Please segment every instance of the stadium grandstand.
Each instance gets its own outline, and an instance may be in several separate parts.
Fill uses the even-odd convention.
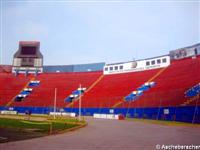
[[[40,42],[34,41],[23,41],[19,43],[19,48],[13,58],[13,65],[0,65],[0,82],[2,86],[0,88],[0,110],[14,111],[18,113],[24,113],[28,110],[36,114],[48,114],[55,111],[55,88],[56,90],[56,112],[65,112],[78,114],[80,109],[83,116],[92,116],[96,114],[101,115],[121,115],[132,118],[141,118],[161,120],[180,121],[194,123],[200,123],[200,48],[200,44],[198,44],[170,51],[169,54],[152,58],[117,63],[107,64],[103,62],[99,63],[74,65],[54,66],[43,66],[43,56],[40,51]]]

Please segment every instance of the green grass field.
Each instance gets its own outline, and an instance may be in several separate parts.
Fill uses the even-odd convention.
[[[0,121],[0,127],[3,128],[8,128],[25,129],[35,129],[39,130],[43,132],[49,132],[51,124],[52,126],[52,131],[57,131],[66,129],[74,127],[78,125],[79,124],[76,124],[68,122],[68,120],[55,120],[41,121],[37,121],[23,120],[11,119],[5,118],[1,118]]]
[[[33,116],[29,119],[23,116],[18,115],[14,116],[15,115],[12,115],[8,116],[0,116],[0,143],[5,142],[18,140],[22,140],[31,138],[45,136],[51,134],[55,134],[65,132],[69,130],[72,130],[83,126],[86,125],[86,121],[78,121],[77,119],[60,117],[55,119],[51,117],[47,116]]]

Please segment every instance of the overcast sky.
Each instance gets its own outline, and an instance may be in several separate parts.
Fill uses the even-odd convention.
[[[200,42],[200,1],[182,1],[178,0],[174,1],[154,1],[107,1],[61,1],[57,2],[53,1],[17,1],[1,0],[1,51],[3,58],[1,61],[4,64],[12,64],[12,59],[13,55],[18,48],[18,42],[22,40],[35,40],[41,42],[41,51],[44,56],[44,65],[61,65],[100,62],[112,63],[152,57],[167,54],[171,50],[195,44]]]

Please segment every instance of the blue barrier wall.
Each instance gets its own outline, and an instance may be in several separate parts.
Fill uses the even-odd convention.
[[[46,73],[51,73],[59,71],[60,72],[81,72],[96,71],[102,71],[104,66],[105,66],[105,63],[92,63],[90,64],[85,64],[69,65],[65,65],[49,66],[43,66],[43,71]]]
[[[43,66],[43,71],[46,73],[51,73],[59,71],[62,72],[73,72],[73,65],[59,65],[57,66]]]
[[[92,64],[74,65],[73,70],[73,72],[80,72],[95,71],[102,71],[104,66],[105,66],[105,63],[92,63]]]
[[[151,108],[113,108],[82,108],[81,111],[82,115],[88,116],[92,116],[95,113],[108,114],[122,114],[127,117],[134,118],[156,119],[160,120],[177,121],[193,123],[200,123],[200,105],[199,107],[191,106],[186,106],[182,107],[171,107]],[[53,107],[13,107],[13,111],[14,110],[18,111],[18,113],[25,113],[25,111],[29,110],[33,113],[38,114],[48,114],[49,112],[53,112]],[[64,108],[65,113],[66,112],[75,112],[77,115],[79,110],[78,108]],[[0,107],[0,110],[7,110],[10,108],[6,107]],[[58,111],[61,109],[59,108],[56,110]],[[112,113],[111,112],[112,109]]]

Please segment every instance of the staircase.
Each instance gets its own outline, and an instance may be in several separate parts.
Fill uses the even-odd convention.
[[[31,81],[35,79],[35,77],[32,77],[27,83],[18,93],[20,93],[26,88],[27,88],[30,82]],[[16,96],[14,96],[6,105],[6,107],[9,107],[15,100]]]
[[[199,100],[200,96],[199,93],[198,95],[186,100],[183,104],[180,105],[182,106],[186,106],[197,100]]]
[[[157,72],[154,76],[150,78],[147,82],[151,82],[161,74],[168,68],[166,67],[164,68],[163,68]],[[116,108],[117,107],[124,102],[125,102],[125,99],[124,98],[112,106],[112,108]]]
[[[103,73],[93,84],[92,82],[92,85],[84,92],[87,93],[94,87],[95,87],[96,83],[97,84],[103,79],[104,75]],[[65,107],[68,107],[66,108],[73,107],[74,103],[79,100],[79,97],[76,98],[70,103]],[[84,96],[83,94],[82,96]]]

